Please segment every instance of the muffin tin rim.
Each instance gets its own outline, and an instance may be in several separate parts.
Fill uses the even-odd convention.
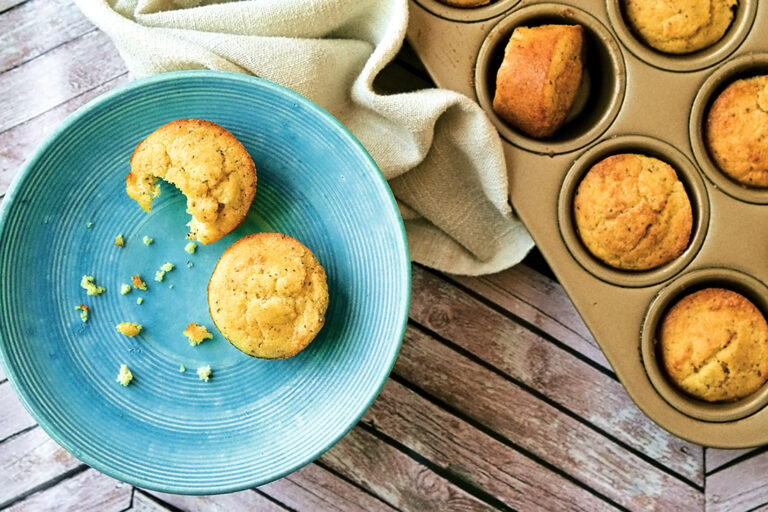
[[[515,9],[511,12],[499,17],[498,21],[486,34],[476,57],[473,75],[475,94],[480,105],[501,136],[515,147],[534,154],[553,155],[574,152],[592,143],[605,133],[615,121],[623,105],[627,87],[627,74],[625,61],[619,43],[606,25],[596,17],[586,11],[568,4],[553,2],[547,2],[527,5]],[[528,19],[545,16],[564,17],[564,12],[568,13],[573,22],[581,25],[587,30],[595,34],[608,55],[612,65],[610,72],[614,79],[610,102],[595,124],[585,132],[573,138],[562,141],[532,138],[519,132],[498,116],[492,108],[491,85],[486,78],[491,58],[498,45],[506,42],[504,38]]]
[[[666,142],[644,135],[620,135],[600,141],[577,157],[566,172],[557,199],[557,222],[561,237],[571,255],[582,268],[598,279],[610,284],[630,288],[638,288],[651,286],[667,280],[678,274],[694,260],[704,242],[709,227],[710,213],[709,197],[703,180],[695,165],[679,150]],[[578,235],[572,213],[573,200],[577,189],[583,177],[595,163],[604,158],[621,153],[634,153],[649,156],[661,155],[659,159],[672,166],[686,190],[694,215],[694,224],[688,246],[677,258],[659,267],[643,271],[624,270],[611,267],[599,260],[588,251]],[[643,151],[644,147],[650,154]]]
[[[649,303],[641,326],[639,339],[642,363],[646,373],[654,389],[670,405],[689,417],[708,422],[728,422],[744,418],[757,412],[768,404],[768,380],[752,394],[732,402],[708,402],[697,399],[684,393],[671,384],[661,368],[657,356],[656,333],[659,323],[670,306],[693,290],[706,283],[712,283],[712,287],[725,288],[742,294],[756,306],[767,320],[768,318],[768,286],[756,278],[741,271],[725,267],[709,267],[692,271],[677,277],[656,293]]]
[[[423,8],[435,16],[452,21],[469,23],[489,20],[495,18],[513,8],[519,4],[521,0],[491,0],[489,4],[472,7],[460,7],[449,5],[438,0],[413,0]]]
[[[630,53],[648,65],[670,72],[694,72],[713,67],[727,58],[732,54],[744,43],[754,24],[757,10],[757,0],[740,0],[735,14],[730,26],[720,40],[710,46],[697,51],[685,54],[675,54],[665,53],[653,48],[636,36],[626,21],[621,4],[622,0],[606,0],[606,8],[610,24],[620,42]]]

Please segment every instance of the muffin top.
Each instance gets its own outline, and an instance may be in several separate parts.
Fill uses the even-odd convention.
[[[710,155],[722,172],[742,184],[754,187],[768,187],[768,74],[750,78],[737,80],[728,86],[714,101],[707,115],[705,130],[705,138]]]
[[[188,238],[208,244],[216,241],[233,230],[245,219],[256,192],[256,170],[252,159],[241,143],[228,131],[215,123],[198,119],[180,119],[162,126],[152,133],[137,146],[131,158],[131,171],[126,178],[126,192],[148,213],[153,200],[160,192],[155,178],[160,178],[175,185],[187,198],[187,210],[192,216]]]
[[[594,165],[586,174],[579,185],[573,202],[573,214],[579,236],[586,247],[596,258],[613,267],[626,270],[648,270],[662,265],[678,257],[687,248],[693,225],[692,208],[686,191],[672,167],[659,159],[637,154],[617,154],[606,158]]]
[[[726,32],[733,21],[735,8],[738,4],[738,0],[624,0],[624,11],[628,21],[638,35],[651,47],[662,52],[673,54],[685,54],[704,49],[718,42]]]
[[[497,73],[493,107],[495,112],[514,127],[535,138],[550,137],[563,125],[577,95],[582,78],[583,68],[582,58],[584,41],[583,28],[579,25],[544,25],[531,28],[516,27],[505,49],[504,59]]]
[[[661,364],[672,382],[685,392],[706,401],[722,401],[738,399],[753,393],[765,382],[768,375],[768,323],[756,306],[741,294],[723,288],[707,288],[685,296],[666,312],[658,330],[656,342],[660,351]]]
[[[329,298],[325,271],[311,251],[295,239],[279,233],[256,233],[242,238],[229,247],[220,258],[209,280],[208,289],[209,312],[217,328],[235,347],[252,356],[268,359],[287,358],[299,352],[311,342],[323,325]]]

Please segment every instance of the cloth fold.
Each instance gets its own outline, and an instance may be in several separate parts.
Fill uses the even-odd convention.
[[[363,143],[389,182],[404,218],[412,260],[449,273],[476,275],[498,271],[518,263],[533,245],[528,233],[512,213],[508,203],[508,183],[500,138],[482,110],[471,100],[455,92],[437,89],[385,95],[374,92],[373,80],[400,50],[408,23],[408,0],[248,0],[235,2],[210,0],[75,0],[81,11],[113,40],[131,72],[137,76],[184,69],[214,69],[250,74],[279,83],[309,98],[340,120]]]

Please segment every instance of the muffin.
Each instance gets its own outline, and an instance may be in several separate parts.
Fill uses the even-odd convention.
[[[624,12],[629,24],[644,42],[653,48],[665,53],[676,54],[685,54],[704,49],[718,42],[727,31],[733,20],[738,0],[623,0]]]
[[[603,159],[590,169],[579,184],[573,203],[573,214],[578,234],[587,249],[596,257],[611,267],[627,270],[646,270],[658,267],[673,260],[685,250],[689,242],[693,223],[692,208],[686,191],[672,167],[658,159],[638,154],[617,154]]]
[[[286,358],[294,355],[306,347],[322,328],[329,298],[325,271],[311,251],[295,239],[279,233],[256,233],[238,240],[224,252],[211,275],[208,286],[208,300],[210,315],[219,331],[238,349],[252,356],[268,359]]]
[[[196,119],[180,119],[164,125],[151,134],[138,145],[131,158],[131,171],[126,178],[126,191],[145,211],[150,212],[153,199],[161,192],[155,178],[160,178],[175,185],[187,198],[187,210],[191,215],[188,238],[209,245],[234,230],[245,218],[256,192],[256,170],[252,159],[244,147],[229,131],[212,122]]]
[[[763,188],[768,187],[768,74],[734,81],[717,97],[707,115],[705,129],[705,139],[710,155],[721,171],[734,180],[744,185]]]
[[[551,136],[563,125],[576,98],[582,80],[584,44],[583,28],[578,25],[545,25],[536,27],[516,27],[505,49],[504,58],[496,76],[496,89],[493,101],[493,110],[503,119],[519,130],[534,138],[543,138]]]
[[[734,400],[747,396],[761,387],[768,377],[768,323],[756,306],[741,294],[722,288],[707,288],[685,296],[665,313],[657,333],[656,341],[662,366],[673,383],[686,393],[709,402]]]

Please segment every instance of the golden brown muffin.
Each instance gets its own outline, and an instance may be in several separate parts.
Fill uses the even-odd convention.
[[[464,8],[468,8],[477,7],[489,4],[491,0],[437,0],[440,2],[447,5],[455,7]]]
[[[724,173],[742,184],[754,187],[768,187],[768,74],[751,78],[738,80],[728,86],[715,100],[707,116],[705,131],[705,138],[710,154],[717,165]]]
[[[224,337],[240,350],[252,356],[268,359],[286,358],[294,355],[307,346],[322,328],[329,298],[325,271],[311,251],[295,239],[279,233],[257,233],[241,238],[226,250],[217,263],[208,284],[208,301],[211,318]]]
[[[693,224],[692,209],[687,193],[672,167],[658,159],[637,154],[618,154],[606,158],[594,165],[585,175],[578,187],[573,204],[573,214],[579,236],[586,247],[594,256],[612,267],[628,270],[648,270],[662,265],[678,257],[688,245]]]
[[[131,171],[126,178],[126,191],[145,211],[149,212],[153,199],[160,191],[155,178],[160,178],[175,185],[187,198],[187,210],[192,216],[188,238],[208,244],[216,241],[233,230],[245,219],[256,192],[256,169],[251,157],[239,141],[227,130],[212,122],[196,119],[180,119],[164,125],[151,134],[138,145],[131,158]]]
[[[496,76],[496,89],[493,101],[493,111],[513,126],[534,138],[550,137],[562,126],[576,98],[582,77],[583,68],[582,59],[584,43],[583,28],[579,25],[544,25],[532,28],[516,27],[505,49],[505,56]]]
[[[734,400],[749,395],[762,386],[768,376],[768,325],[763,315],[753,303],[740,294],[726,289],[708,288],[686,296],[666,312],[658,330],[656,343],[660,351],[662,366],[674,384],[687,393],[706,401]]]
[[[629,23],[640,37],[650,46],[662,52],[673,54],[684,54],[694,52],[708,47],[719,41],[727,31],[732,22],[738,0],[624,0],[624,11]]]

